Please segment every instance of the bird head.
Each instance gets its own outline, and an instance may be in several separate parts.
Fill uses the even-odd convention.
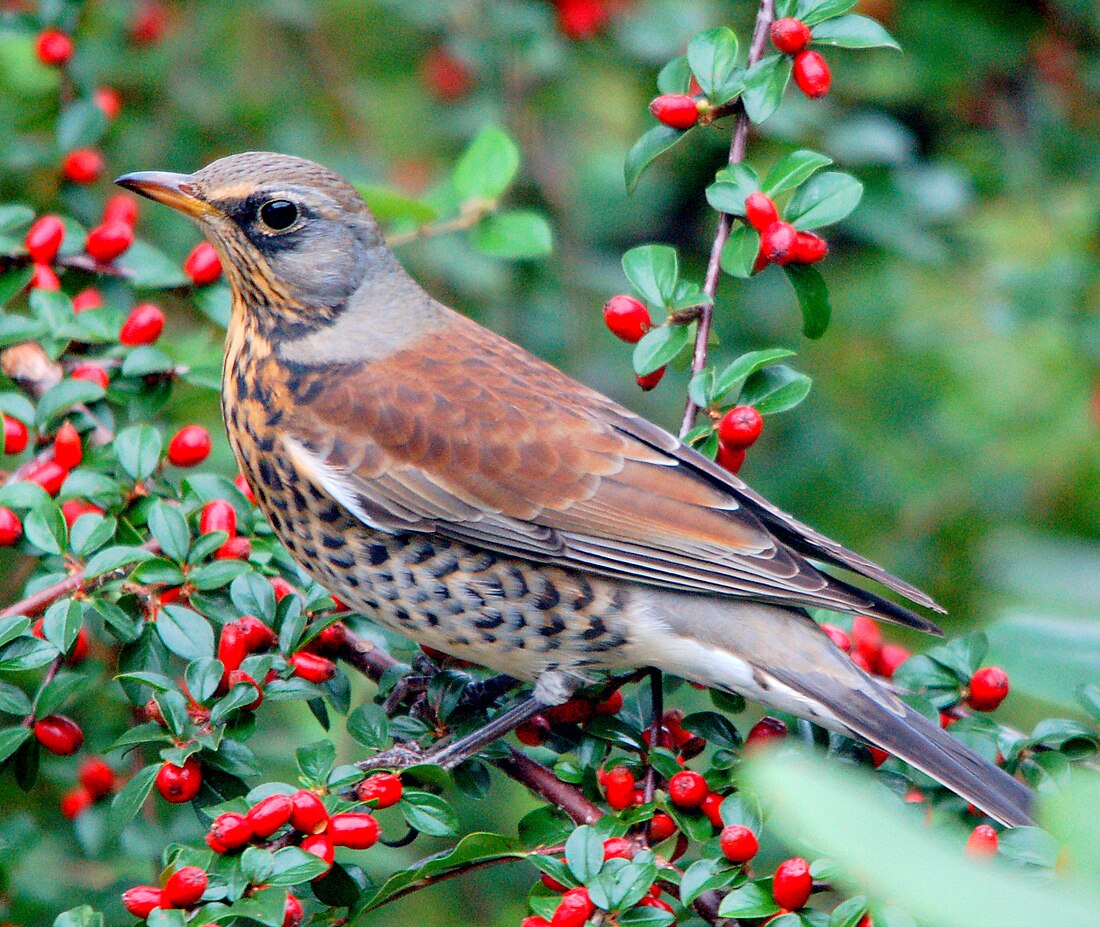
[[[176,209],[196,220],[218,252],[237,303],[272,330],[315,327],[335,318],[372,271],[392,261],[379,228],[354,187],[337,174],[314,162],[286,155],[263,152],[246,152],[217,160],[191,175],[155,171],[131,173],[117,179],[117,184]]]

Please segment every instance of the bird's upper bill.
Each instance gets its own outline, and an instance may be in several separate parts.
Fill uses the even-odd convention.
[[[160,202],[197,219],[219,211],[199,195],[191,175],[157,171],[140,171],[126,174],[118,178],[115,183],[151,199]]]

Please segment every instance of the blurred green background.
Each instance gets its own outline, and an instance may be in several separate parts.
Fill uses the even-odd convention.
[[[834,325],[820,342],[803,340],[793,296],[778,271],[719,286],[716,359],[776,344],[798,350],[797,366],[816,380],[808,402],[772,420],[741,475],[783,507],[932,592],[949,610],[951,632],[1012,618],[995,637],[995,653],[1025,688],[1070,711],[1073,683],[1100,675],[1100,514],[1100,237],[1100,37],[1094,4],[1083,1],[867,0],[857,10],[883,20],[905,52],[826,50],[835,78],[827,99],[809,102],[791,88],[782,110],[749,140],[749,161],[767,165],[793,146],[823,150],[867,185],[860,209],[831,235],[832,254],[821,267],[833,291]],[[622,179],[623,156],[652,120],[646,111],[658,70],[698,29],[731,23],[746,45],[755,4],[698,0],[591,0],[605,21],[589,39],[572,37],[579,4],[490,0],[196,2],[156,5],[105,0],[42,6],[80,12],[74,72],[86,82],[118,88],[124,105],[103,146],[109,174],[90,190],[58,184],[56,76],[33,61],[30,4],[2,3],[0,37],[0,199],[63,207],[94,223],[113,175],[140,169],[192,170],[223,154],[271,148],[319,160],[352,178],[420,195],[446,179],[458,153],[486,122],[503,124],[521,146],[525,165],[511,203],[545,210],[556,234],[551,258],[510,263],[482,256],[459,234],[405,245],[398,255],[433,294],[673,430],[678,426],[688,376],[673,370],[652,394],[640,394],[630,370],[629,350],[604,330],[599,309],[606,298],[627,288],[618,261],[625,248],[651,241],[672,243],[699,280],[717,220],[702,191],[726,156],[728,132],[706,129],[662,159],[628,198]],[[519,867],[441,887],[376,916],[385,922],[517,924],[530,871]],[[210,361],[222,335],[182,296],[170,304],[168,348],[181,359]],[[112,886],[117,870],[84,860],[39,899],[51,911]],[[143,206],[139,231],[181,261],[199,233],[167,210]],[[28,888],[57,855],[30,816],[12,891]],[[169,413],[179,420],[218,420],[213,393],[182,390]],[[287,714],[292,729],[269,744],[273,765],[316,729],[304,715]],[[1020,700],[1014,709],[1022,725],[1041,708]],[[525,799],[502,787],[510,815]],[[473,812],[500,818],[493,800]],[[156,25],[156,42],[138,27]]]

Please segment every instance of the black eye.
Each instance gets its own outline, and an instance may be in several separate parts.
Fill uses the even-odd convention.
[[[259,217],[271,230],[280,231],[287,229],[297,221],[299,214],[297,206],[292,202],[285,200],[274,200],[266,203],[259,209]]]

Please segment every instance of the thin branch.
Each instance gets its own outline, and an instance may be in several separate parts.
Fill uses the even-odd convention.
[[[726,212],[719,215],[718,226],[709,258],[703,290],[712,300],[715,295],[721,271],[720,264],[721,255],[732,228],[733,217]],[[761,59],[766,45],[769,29],[774,17],[774,0],[761,0],[749,52],[747,63],[750,67]],[[702,307],[697,331],[691,368],[693,377],[706,367],[708,346],[713,314],[713,304]],[[751,121],[739,98],[736,122],[732,137],[728,164],[735,164],[744,160]],[[698,407],[690,396],[685,407],[680,432],[681,438],[694,427]]]
[[[420,226],[415,229],[406,232],[392,233],[385,238],[387,246],[395,247],[423,239],[472,228],[492,211],[493,204],[485,202],[475,201],[466,205],[460,215],[454,218]]]

